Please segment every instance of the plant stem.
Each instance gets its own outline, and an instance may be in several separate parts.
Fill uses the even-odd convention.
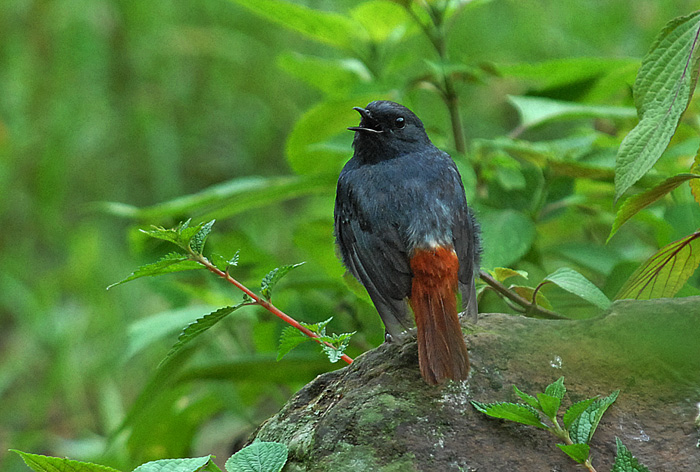
[[[319,340],[317,335],[280,310],[268,301],[260,297],[228,274],[218,268],[205,257],[199,254],[194,255],[196,261],[203,265],[211,272],[232,284],[242,291],[253,300],[255,304],[259,305],[292,326],[319,344],[324,344],[334,349],[333,345],[327,342],[323,342]],[[341,355],[342,360],[350,365],[354,360],[345,354]]]
[[[484,270],[480,270],[479,273],[480,278],[495,291],[509,300],[526,309],[526,315],[549,319],[558,319],[562,320],[567,318],[555,312],[546,309],[536,304],[531,302],[508,288],[494,278]]]

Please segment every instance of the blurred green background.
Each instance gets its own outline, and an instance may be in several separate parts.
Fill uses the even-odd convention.
[[[0,4],[0,446],[0,470],[28,470],[8,448],[95,461],[128,470],[149,459],[215,453],[223,461],[238,442],[315,374],[334,368],[310,345],[276,364],[274,354],[282,323],[257,309],[242,310],[203,338],[176,378],[161,379],[144,404],[136,401],[182,326],[217,307],[235,302],[241,296],[203,272],[138,281],[106,291],[107,286],[173,249],[144,239],[135,229],[153,224],[169,226],[189,217],[216,216],[218,220],[207,246],[226,256],[241,250],[241,265],[233,274],[254,288],[270,268],[307,260],[307,264],[291,273],[277,290],[275,303],[298,319],[314,323],[334,315],[331,331],[359,331],[348,353],[354,356],[382,342],[383,329],[369,302],[346,286],[331,243],[334,182],[343,160],[350,157],[352,134],[343,129],[358,122],[351,105],[363,106],[372,98],[392,98],[408,105],[423,119],[434,143],[451,151],[449,116],[438,94],[419,79],[436,57],[427,39],[414,28],[348,49],[316,41],[229,0],[3,0]],[[666,22],[698,6],[691,0],[581,1],[576,2],[495,0],[455,13],[447,38],[452,62],[488,72],[490,64],[527,64],[560,59],[588,57],[627,60],[636,66],[621,70],[618,85],[600,98],[598,104],[632,106],[630,87],[640,60]],[[688,192],[678,191],[673,202],[648,213],[607,246],[603,245],[612,221],[611,183],[569,181],[561,182],[561,196],[583,195],[595,204],[562,211],[566,204],[548,208],[557,218],[534,218],[532,240],[509,264],[541,277],[564,262],[583,272],[611,296],[631,270],[656,249],[697,229],[697,215]],[[507,136],[519,120],[506,95],[522,95],[538,87],[526,79],[483,72],[457,84],[464,130],[471,150],[475,140]],[[511,208],[533,217],[519,198],[540,182],[527,165],[501,155],[477,163],[477,174],[468,170],[480,156],[470,155],[459,163],[482,190],[470,189],[475,206]],[[225,203],[200,203],[173,210],[156,206],[149,214],[138,210],[226,183],[239,187]],[[534,142],[574,135],[583,126],[598,131],[590,119],[533,129],[526,137]],[[661,169],[682,166],[698,149],[691,128],[677,141],[677,153]],[[363,2],[346,0],[293,2],[347,17]],[[548,97],[577,101],[592,84],[585,81],[547,89]],[[636,120],[610,123],[607,159]],[[495,297],[483,302],[484,310],[507,310]],[[263,192],[277,181],[281,194]],[[128,206],[99,205],[95,202],[119,202]],[[274,181],[278,175],[302,180]]]

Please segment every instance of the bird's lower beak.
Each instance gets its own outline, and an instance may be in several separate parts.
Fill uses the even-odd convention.
[[[370,112],[364,108],[358,107],[353,107],[353,109],[359,112],[362,117],[361,120],[360,125],[355,127],[348,127],[347,129],[352,131],[356,131],[378,133],[384,132],[377,126],[377,124],[372,117]]]

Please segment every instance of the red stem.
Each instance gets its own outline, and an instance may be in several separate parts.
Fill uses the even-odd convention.
[[[332,344],[319,340],[317,335],[283,312],[266,300],[261,298],[242,284],[232,277],[226,272],[222,271],[212,264],[207,260],[203,258],[204,260],[197,261],[204,265],[208,270],[231,283],[246,294],[258,304],[264,308],[318,343],[322,343],[332,348],[336,348]],[[350,365],[354,360],[345,354],[341,355],[342,360]]]

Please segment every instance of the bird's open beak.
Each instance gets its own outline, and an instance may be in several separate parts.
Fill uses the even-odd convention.
[[[381,133],[384,131],[379,128],[368,110],[360,107],[353,107],[353,109],[359,112],[362,117],[361,121],[360,126],[352,127],[348,127],[347,129],[352,131],[356,131],[377,133]],[[374,127],[367,126],[369,125],[374,125]]]

